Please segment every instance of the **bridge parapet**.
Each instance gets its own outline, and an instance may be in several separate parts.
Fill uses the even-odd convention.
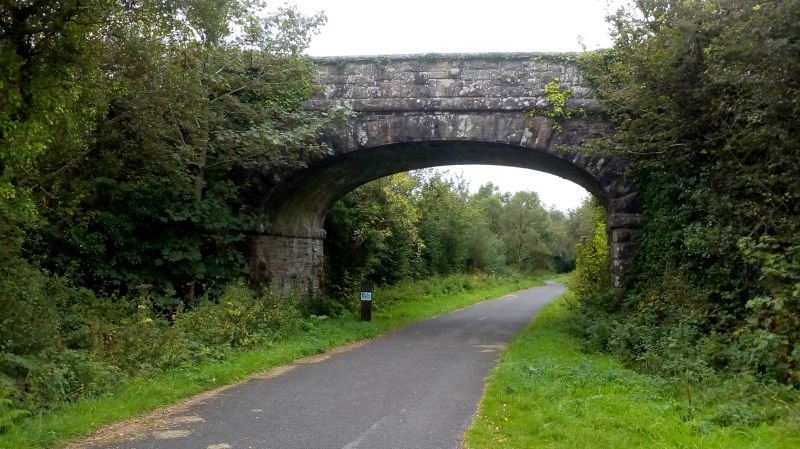
[[[548,105],[544,86],[557,77],[561,86],[571,89],[572,95],[566,106],[591,111],[599,110],[600,106],[575,62],[576,53],[489,53],[485,54],[444,54],[317,58],[318,69],[317,80],[319,89],[307,104],[309,109],[325,110],[334,105],[344,103],[359,112],[397,112],[420,111],[465,112],[526,111],[546,109]]]

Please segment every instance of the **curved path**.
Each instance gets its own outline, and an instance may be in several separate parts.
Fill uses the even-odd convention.
[[[523,328],[543,305],[563,291],[563,286],[550,281],[545,286],[533,288],[414,324],[374,340],[337,351],[333,354],[309,359],[188,402],[145,418],[145,425],[134,421],[117,425],[116,440],[107,437],[83,442],[73,447],[95,447],[129,449],[363,449],[456,449],[474,414],[484,386],[484,379],[511,337]]]

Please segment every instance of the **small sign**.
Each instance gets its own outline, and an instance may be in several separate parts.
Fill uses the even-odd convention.
[[[371,285],[368,281],[362,284],[360,296],[361,316],[361,321],[371,321],[372,297],[372,290]]]
[[[361,287],[361,291],[360,295],[361,301],[372,301],[372,292],[371,283],[368,282],[364,282]]]

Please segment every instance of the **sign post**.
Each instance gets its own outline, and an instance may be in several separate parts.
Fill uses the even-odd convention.
[[[367,282],[362,284],[360,296],[361,309],[361,321],[371,321],[372,299],[372,293],[371,284]]]

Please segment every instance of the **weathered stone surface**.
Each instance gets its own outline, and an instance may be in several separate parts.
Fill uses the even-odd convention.
[[[323,239],[268,235],[252,236],[250,244],[249,263],[253,280],[259,285],[270,286],[275,292],[285,295],[295,292],[305,296],[317,296],[320,292],[321,282],[324,274],[323,263]]]
[[[611,242],[610,245],[611,249],[610,253],[612,260],[620,260],[631,259],[636,254],[637,244],[632,242]]]
[[[617,228],[611,230],[611,236],[610,243],[638,243],[639,228]]]
[[[318,93],[306,104],[310,110],[324,110],[345,100],[356,110],[369,112],[388,111],[418,111],[431,109],[457,111],[522,111],[541,110],[547,107],[544,85],[558,76],[561,85],[572,90],[573,94],[566,106],[593,111],[598,110],[600,106],[570,55],[536,54],[415,55],[333,58],[319,58],[316,62],[322,66],[317,70]],[[537,58],[546,62],[533,62]],[[441,100],[434,106],[434,99]]]
[[[467,55],[376,56],[317,59],[318,91],[306,104],[308,110],[324,110],[336,106],[349,106],[357,115],[341,129],[331,130],[321,139],[331,144],[331,153],[275,184],[260,189],[252,202],[269,216],[262,235],[254,237],[250,260],[254,280],[285,292],[294,288],[311,295],[318,292],[322,271],[322,226],[329,207],[345,193],[369,181],[401,171],[449,164],[490,164],[523,167],[554,174],[577,183],[599,198],[609,211],[609,242],[612,259],[612,282],[615,288],[622,288],[624,274],[633,262],[641,220],[632,181],[625,175],[626,159],[581,152],[583,142],[608,130],[608,126],[595,113],[601,107],[570,54],[489,54]],[[545,113],[548,106],[544,86],[555,78],[573,93],[566,106],[583,109],[585,114],[561,122],[557,128]],[[267,186],[269,181],[258,181],[259,186]]]
[[[610,213],[608,219],[608,226],[611,228],[621,228],[619,227],[628,228],[640,228],[642,225],[641,215],[638,213]]]

